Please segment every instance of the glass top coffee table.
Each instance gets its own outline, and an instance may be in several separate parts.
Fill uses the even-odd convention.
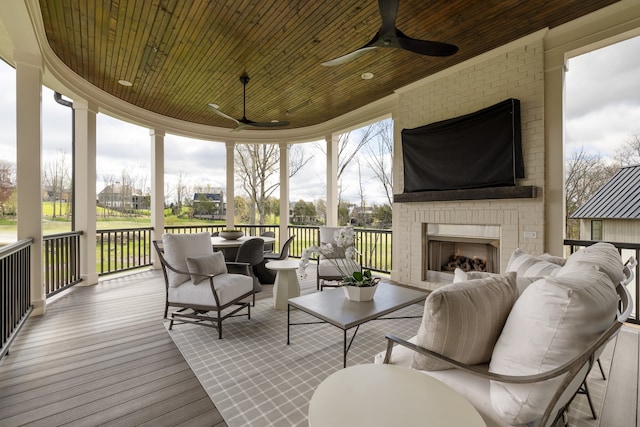
[[[423,301],[428,296],[427,292],[416,290],[381,282],[378,287],[372,301],[360,302],[348,300],[340,289],[323,291],[288,299],[287,312],[287,345],[290,345],[290,326],[323,323],[329,323],[343,330],[343,366],[346,367],[347,361],[347,354],[361,324],[374,320],[405,307]],[[318,322],[311,322],[291,323],[291,308],[298,309],[322,320]],[[356,330],[351,338],[347,343],[347,331],[355,326]],[[390,316],[383,319],[393,319]],[[407,317],[393,317],[398,319]]]

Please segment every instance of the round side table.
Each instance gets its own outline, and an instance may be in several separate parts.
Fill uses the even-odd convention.
[[[273,290],[274,302],[274,308],[278,310],[287,310],[287,299],[300,296],[300,287],[296,272],[299,262],[294,260],[276,260],[265,263],[266,268],[276,271],[276,277]]]
[[[462,396],[445,384],[421,372],[403,367],[381,364],[365,364],[352,366],[336,372],[324,380],[315,391],[309,404],[309,427],[368,427],[385,426],[422,427],[427,426],[450,427],[487,427],[476,409]]]

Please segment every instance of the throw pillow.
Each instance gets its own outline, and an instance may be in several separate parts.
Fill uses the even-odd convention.
[[[168,264],[177,270],[185,272],[188,271],[186,260],[189,257],[196,257],[211,254],[213,250],[212,247],[210,232],[202,232],[204,233],[180,234],[165,234],[162,236],[164,256]],[[177,273],[167,269],[168,282],[170,287],[176,287],[189,280],[190,276],[186,274]]]
[[[489,368],[490,372],[506,375],[528,375],[546,372],[562,365],[585,350],[599,334],[610,326],[615,319],[617,295],[605,284],[609,279],[605,274],[595,269],[585,269],[580,275],[546,277],[531,284],[515,302],[493,351]],[[490,396],[493,408],[508,425],[524,424],[540,419],[562,377],[540,383],[530,384],[512,384],[490,381]]]
[[[537,258],[556,264],[560,266],[564,266],[566,262],[566,258],[561,257],[559,256],[555,256],[548,253],[544,253]]]
[[[461,362],[470,365],[489,362],[493,348],[517,296],[515,281],[515,273],[508,274],[446,285],[432,292],[426,299],[422,322],[417,335],[416,343],[420,346]],[[427,356],[415,353],[412,365],[413,369],[428,370],[450,369],[448,365]]]
[[[214,252],[213,254],[197,257],[190,257],[186,259],[187,266],[190,273],[197,273],[216,276],[222,274],[224,274],[228,272],[223,253],[221,252]],[[193,284],[197,284],[207,279],[207,277],[202,275],[197,275],[191,274],[191,279]]]
[[[554,276],[561,267],[557,264],[547,261],[535,256],[530,255],[518,248],[512,254],[508,262],[506,270],[508,272],[516,272],[518,276],[527,277]]]

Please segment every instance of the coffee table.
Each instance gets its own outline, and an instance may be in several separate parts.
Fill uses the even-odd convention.
[[[309,427],[320,427],[400,426],[407,427],[430,426],[453,427],[487,427],[477,410],[461,395],[445,384],[423,373],[408,368],[391,365],[375,364],[365,364],[352,366],[334,373],[325,379],[316,389],[311,399],[309,407]]]
[[[413,318],[422,316],[382,317],[397,310],[422,301],[428,296],[427,292],[406,288],[381,281],[372,301],[359,302],[346,299],[342,289],[327,290],[289,299],[287,307],[287,345],[290,345],[290,326],[323,323],[328,323],[343,330],[343,366],[346,367],[348,351],[356,335],[360,325],[371,320],[382,319],[390,319]],[[291,323],[291,308],[297,309],[307,313],[321,320],[320,322],[311,322]],[[347,344],[347,330],[356,327],[350,341]]]

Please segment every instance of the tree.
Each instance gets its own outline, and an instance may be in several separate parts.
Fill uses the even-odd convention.
[[[616,150],[615,160],[622,166],[627,166],[640,164],[640,129],[635,134],[631,134],[625,141],[623,145]]]
[[[571,220],[570,216],[580,207],[599,189],[610,179],[617,170],[617,166],[608,164],[597,155],[586,153],[583,148],[578,152],[573,152],[566,165],[565,194],[566,218],[565,217],[566,235],[568,239],[575,239],[579,238],[579,227],[576,220]]]
[[[178,173],[178,180],[174,188],[174,192],[176,197],[176,204],[174,207],[174,213],[177,217],[181,215],[184,199],[188,192],[188,188],[186,180],[186,173],[181,170]]]
[[[393,123],[391,119],[387,119],[370,125],[375,128],[373,133],[375,137],[371,139],[367,147],[368,154],[367,163],[370,169],[376,176],[383,187],[388,204],[391,206],[393,202],[392,170],[393,160]]]
[[[305,202],[304,200],[300,200],[295,203],[293,210],[293,221],[298,224],[310,224],[315,221],[316,215],[316,209],[315,205],[311,202]]]
[[[236,178],[247,195],[251,203],[249,207],[249,221],[255,224],[257,218],[259,224],[264,224],[267,213],[267,200],[279,186],[278,172],[279,158],[279,146],[274,144],[237,144],[236,149],[235,164]],[[293,145],[289,151],[289,166],[290,170],[289,177],[294,176],[310,159],[299,146]]]
[[[53,202],[53,218],[56,218],[56,207],[58,207],[58,214],[62,216],[62,202],[65,197],[64,196],[65,190],[69,190],[71,177],[68,156],[64,151],[58,151],[58,154],[54,160],[45,163],[43,173],[43,181],[45,188]]]
[[[375,204],[372,211],[372,217],[374,221],[374,225],[380,228],[390,228],[392,221],[392,210],[390,206],[385,204],[379,206]]]
[[[9,210],[8,207],[10,203],[12,196],[15,191],[15,165],[12,163],[4,160],[0,160],[0,208],[3,218]]]

